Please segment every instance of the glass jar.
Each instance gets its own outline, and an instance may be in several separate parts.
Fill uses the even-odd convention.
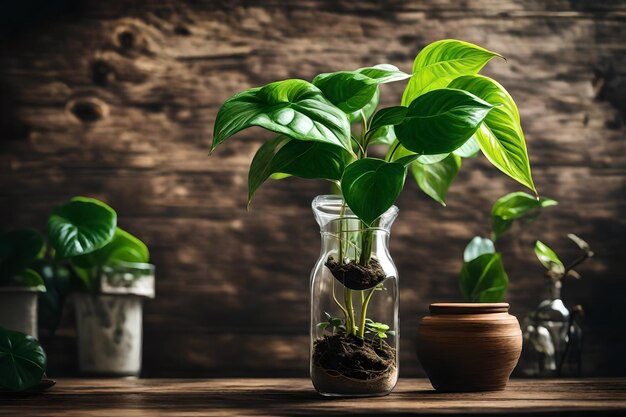
[[[547,295],[537,308],[526,317],[523,322],[523,336],[522,371],[526,376],[549,377],[580,374],[581,368],[582,338],[582,329],[579,322],[582,316],[582,310],[581,306],[576,306],[572,312],[566,307],[561,298],[561,280],[548,278],[546,282],[547,286]]]
[[[389,394],[396,384],[398,373],[398,342],[399,338],[398,307],[398,274],[388,249],[390,228],[398,213],[397,207],[393,206],[368,227],[354,215],[340,196],[322,195],[314,199],[312,205],[314,215],[320,227],[322,244],[320,256],[311,274],[311,310],[310,371],[313,384],[319,393],[329,396],[377,396]]]

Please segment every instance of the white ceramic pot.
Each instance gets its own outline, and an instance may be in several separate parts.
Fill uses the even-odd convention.
[[[38,336],[37,329],[37,308],[38,290],[25,287],[0,287],[0,327],[28,334],[36,338]]]

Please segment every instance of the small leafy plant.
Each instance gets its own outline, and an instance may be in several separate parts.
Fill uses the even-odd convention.
[[[48,221],[47,245],[42,235],[34,229],[19,229],[0,234],[0,285],[12,285],[19,284],[48,290],[40,299],[40,306],[42,325],[52,330],[56,327],[65,296],[71,289],[72,278],[81,283],[80,288],[93,292],[97,290],[99,271],[104,266],[124,262],[145,263],[149,261],[149,253],[145,244],[135,237],[117,226],[117,214],[113,208],[98,200],[85,197],[76,197],[53,209]]]
[[[572,277],[577,279],[581,278],[580,274],[573,269],[583,263],[594,255],[588,243],[579,237],[573,234],[567,234],[568,238],[574,242],[579,247],[581,254],[566,266],[552,249],[544,243],[538,240],[536,241],[534,250],[537,257],[541,263],[547,270],[546,275],[549,279],[556,281],[560,281],[565,277]]]
[[[464,263],[460,275],[460,288],[465,299],[470,302],[499,302],[504,298],[508,285],[508,278],[502,260],[501,254],[496,252],[495,241],[503,235],[512,225],[516,220],[533,221],[539,216],[542,208],[557,205],[557,201],[551,199],[535,197],[523,192],[514,192],[501,197],[493,204],[491,212],[492,239],[475,236],[466,247],[464,253]]]

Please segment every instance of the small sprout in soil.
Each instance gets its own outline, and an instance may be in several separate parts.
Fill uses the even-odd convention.
[[[318,323],[318,327],[322,330],[330,330],[331,334],[340,333],[346,334],[346,330],[345,323],[344,319],[333,317],[327,312],[324,312],[325,317],[326,321]]]
[[[381,349],[382,347],[382,341],[390,336],[395,336],[395,331],[390,331],[390,326],[383,323],[375,322],[371,319],[367,318],[365,322],[365,334],[373,334],[374,338],[378,337],[380,341]]]

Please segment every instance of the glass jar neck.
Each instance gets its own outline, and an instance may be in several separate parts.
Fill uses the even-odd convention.
[[[561,291],[562,283],[560,279],[546,278],[546,298],[552,300],[561,299]]]

